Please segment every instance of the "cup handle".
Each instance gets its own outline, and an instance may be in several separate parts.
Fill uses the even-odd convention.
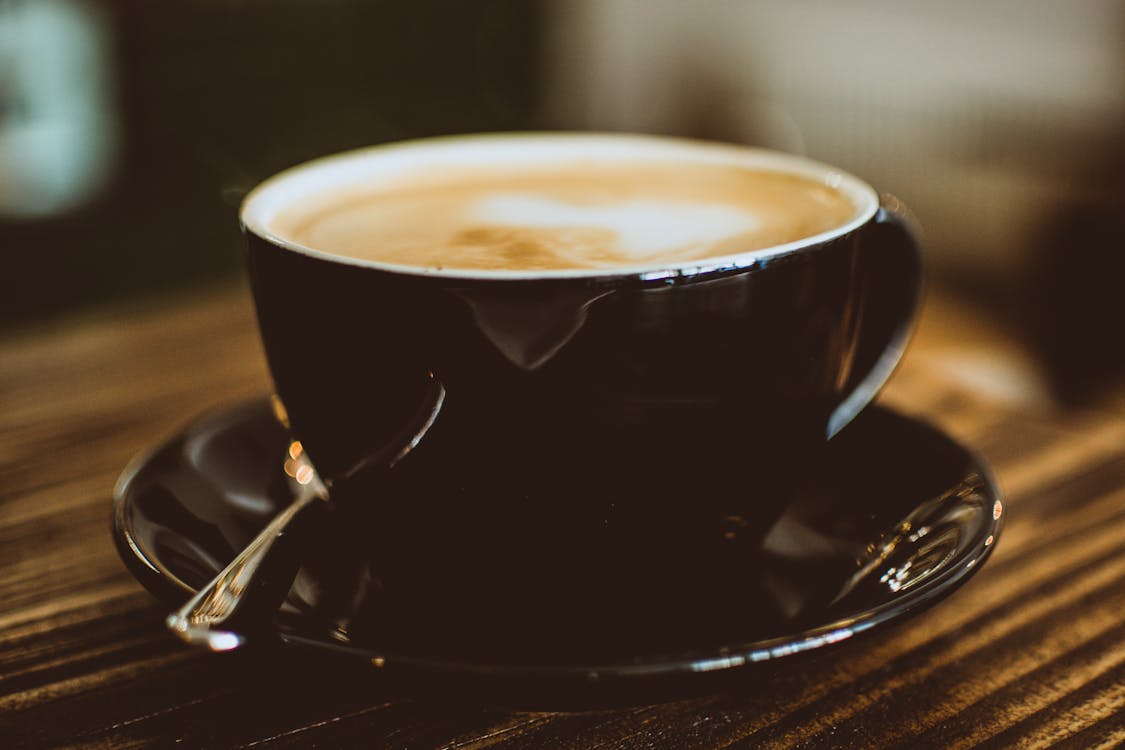
[[[841,390],[843,398],[831,413],[827,425],[827,438],[831,438],[847,425],[878,393],[899,363],[911,334],[920,304],[922,289],[922,262],[915,224],[908,209],[893,196],[883,195],[877,213],[860,238],[859,254],[862,308],[862,333],[855,350],[850,376]]]

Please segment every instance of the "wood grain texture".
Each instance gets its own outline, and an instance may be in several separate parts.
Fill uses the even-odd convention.
[[[580,712],[516,711],[473,696],[391,689],[372,671],[295,653],[269,658],[254,653],[206,654],[185,648],[163,630],[163,609],[135,582],[118,559],[107,530],[112,487],[125,462],[202,411],[266,391],[268,382],[246,293],[239,290],[158,310],[118,312],[0,341],[0,747],[126,748],[159,746],[208,747],[568,748],[1015,747],[1099,748],[1125,745],[1125,420],[1116,410],[1059,413],[984,397],[959,383],[947,364],[957,337],[932,313],[884,400],[903,411],[928,418],[990,459],[1007,496],[1009,522],[996,555],[959,593],[902,628],[805,669],[778,674],[729,694],[697,696],[669,703]]]

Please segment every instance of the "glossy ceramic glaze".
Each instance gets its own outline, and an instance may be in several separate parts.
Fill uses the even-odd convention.
[[[352,654],[401,673],[540,678],[546,684],[698,675],[758,666],[837,644],[899,619],[947,595],[977,569],[994,547],[1003,509],[986,466],[936,430],[873,406],[838,436],[829,449],[794,479],[779,519],[766,534],[748,533],[738,517],[714,517],[711,535],[685,534],[671,557],[618,538],[623,568],[590,577],[583,548],[575,548],[558,564],[507,558],[505,547],[471,550],[421,526],[400,531],[401,540],[371,534],[339,510],[308,516],[299,571],[275,622],[250,640],[286,642]],[[133,464],[118,485],[114,533],[123,558],[140,580],[172,606],[213,577],[295,494],[283,467],[290,442],[264,400],[199,419],[171,441]],[[387,573],[386,544],[413,550],[411,578],[442,586],[442,597],[401,589]],[[729,481],[738,481],[738,466],[717,467]],[[477,528],[476,513],[463,512],[471,528]],[[466,491],[484,491],[487,481]]]
[[[336,497],[376,498],[368,524],[388,557],[384,583],[401,576],[403,585],[436,600],[458,580],[410,580],[412,550],[397,543],[416,536],[442,540],[441,548],[473,560],[475,549],[503,547],[516,565],[544,566],[544,558],[567,558],[580,548],[593,576],[610,575],[630,563],[608,550],[647,548],[683,565],[676,546],[689,534],[709,538],[715,518],[739,518],[746,535],[763,532],[776,517],[793,476],[874,396],[901,355],[916,307],[921,276],[915,244],[898,216],[876,206],[874,192],[858,181],[796,157],[663,139],[550,135],[482,137],[395,147],[389,155],[444,149],[457,156],[503,145],[509,157],[560,144],[572,154],[634,148],[692,158],[713,153],[840,181],[856,194],[857,218],[836,231],[785,246],[675,267],[553,272],[432,272],[343,259],[288,243],[266,232],[263,207],[320,180],[335,184],[335,169],[387,157],[378,149],[299,167],[257,189],[244,206],[250,272],[261,335],[273,380],[291,426]],[[440,393],[430,433],[389,480],[339,482],[398,448],[412,424],[433,406],[435,389]]]

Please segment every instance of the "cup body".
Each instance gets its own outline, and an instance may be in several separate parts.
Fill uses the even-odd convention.
[[[786,489],[827,439],[872,397],[899,358],[917,301],[918,269],[912,242],[880,209],[874,191],[856,179],[794,157],[731,147],[712,148],[668,139],[574,136],[490,136],[407,146],[419,153],[461,155],[484,143],[509,147],[553,139],[572,149],[641,147],[658,154],[715,153],[842,181],[857,205],[855,219],[835,231],[786,246],[670,267],[578,272],[431,272],[342,259],[286,242],[265,229],[267,207],[282,211],[318,173],[300,168],[258,188],[244,207],[248,265],[261,335],[272,377],[293,431],[323,476],[333,479],[392,449],[438,382],[444,394],[430,429],[400,468],[373,491],[371,530],[385,550],[385,563],[415,590],[448,591],[486,575],[496,577],[512,559],[531,561],[538,580],[581,589],[592,577],[631,586],[662,560],[680,570],[711,544],[755,544],[785,504]],[[379,148],[354,156],[379,162]]]

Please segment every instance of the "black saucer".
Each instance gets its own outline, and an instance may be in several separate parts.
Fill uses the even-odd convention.
[[[751,669],[822,649],[901,620],[953,592],[989,556],[999,532],[1002,506],[997,489],[982,461],[932,427],[873,406],[834,440],[827,453],[795,481],[794,499],[765,539],[739,544],[736,527],[715,538],[715,546],[730,545],[721,555],[703,557],[658,603],[589,611],[543,591],[542,607],[522,599],[519,609],[504,605],[504,590],[453,591],[437,610],[430,601],[390,599],[373,573],[372,551],[346,541],[355,537],[328,515],[271,631],[250,637],[359,656],[386,670],[422,675],[536,678],[556,683],[655,679]],[[291,484],[281,469],[289,442],[264,399],[202,417],[164,445],[134,461],[120,479],[115,495],[113,532],[122,559],[139,580],[171,609],[214,576],[292,497]]]

